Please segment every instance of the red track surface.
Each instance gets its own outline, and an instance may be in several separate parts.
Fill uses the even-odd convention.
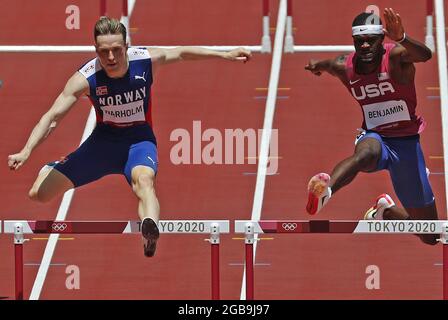
[[[250,219],[256,177],[243,172],[256,172],[256,165],[172,165],[169,156],[174,143],[168,138],[175,128],[184,128],[191,132],[193,120],[202,120],[202,129],[215,128],[223,132],[225,128],[262,128],[265,100],[253,99],[262,94],[254,88],[268,86],[271,55],[255,55],[253,61],[245,65],[214,61],[184,63],[164,68],[155,76],[153,116],[159,143],[160,165],[157,189],[164,219]],[[414,236],[306,235],[300,236],[277,235],[273,241],[261,241],[257,250],[256,262],[270,264],[255,266],[255,299],[440,299],[442,294],[441,269],[441,248],[424,246]],[[359,108],[341,85],[329,76],[316,78],[302,70],[308,59],[335,55],[313,54],[284,55],[279,87],[290,87],[289,99],[278,101],[273,128],[279,129],[280,175],[267,177],[262,219],[309,219],[304,211],[306,196],[305,188],[309,177],[320,171],[330,171],[336,162],[352,153],[354,137],[361,118]],[[51,263],[80,266],[81,290],[65,289],[65,266],[51,266],[40,299],[210,299],[210,249],[203,236],[162,236],[156,257],[151,260],[143,257],[139,236],[75,236],[75,241],[59,241]],[[261,4],[259,0],[221,1],[193,0],[186,6],[175,0],[137,1],[130,24],[139,29],[133,36],[133,44],[179,45],[210,45],[259,44],[261,37]],[[7,155],[21,148],[33,126],[61,89],[66,79],[92,54],[0,54],[0,79],[5,82],[0,90],[0,134],[6,138],[0,147],[0,157],[6,160]],[[89,102],[83,99],[67,117],[55,133],[37,149],[25,167],[18,172],[9,172],[5,166],[0,167],[1,219],[50,219],[55,217],[60,199],[44,205],[35,204],[26,198],[27,191],[41,165],[72,151],[79,142],[89,110]],[[97,2],[84,0],[77,3],[81,9],[81,31],[65,30],[65,7],[72,2],[14,2],[10,16],[0,20],[0,44],[91,44],[91,28],[97,16]],[[370,3],[366,1],[342,1],[337,5],[332,1],[296,0],[294,6],[295,44],[350,44],[349,31],[352,18]],[[136,219],[136,200],[122,176],[111,176],[76,191],[67,219],[102,220]],[[426,98],[439,93],[425,88],[438,86],[436,58],[418,66],[416,83],[419,97],[419,110],[430,124],[421,138],[431,172],[443,172],[443,161],[428,158],[442,155],[441,126],[439,101]],[[387,173],[358,176],[354,183],[337,194],[317,219],[358,219],[379,193],[390,192],[395,198]],[[221,249],[221,299],[239,299],[243,267],[229,264],[243,263],[244,244],[228,236],[223,237]],[[416,1],[411,7],[404,1],[376,1],[380,7],[386,4],[398,10],[403,18],[407,33],[418,39],[424,39],[425,1]],[[11,238],[1,234],[0,296],[13,298],[13,248]],[[25,245],[25,263],[40,263],[46,241],[33,240]],[[445,218],[444,176],[435,174],[431,178],[441,218]],[[381,269],[381,290],[365,289],[366,268],[375,264]],[[38,268],[34,266],[25,266],[25,298],[29,295]],[[13,12],[28,17],[29,26],[17,25]],[[119,16],[120,9],[118,1],[110,12]],[[11,2],[0,0],[0,9]],[[276,8],[272,17],[271,26],[275,26]]]

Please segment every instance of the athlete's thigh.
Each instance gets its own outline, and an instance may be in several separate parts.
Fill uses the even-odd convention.
[[[413,139],[406,139],[393,141],[390,145],[396,155],[396,159],[391,162],[389,169],[390,174],[395,191],[400,201],[405,208],[421,208],[430,207],[434,202],[434,195],[427,175],[425,162],[418,138]]]
[[[30,197],[39,199],[42,201],[48,201],[70,189],[74,187],[73,183],[63,174],[56,170],[53,170],[53,168],[47,168],[46,171],[39,174],[30,191]]]
[[[75,151],[69,155],[62,161],[57,164],[54,168],[70,179],[75,187],[78,187],[99,179],[104,176],[110,174],[118,174],[122,173],[127,157],[128,146],[120,142],[109,140],[96,136],[91,136]]]
[[[367,154],[368,157],[373,158],[376,163],[376,165],[371,169],[367,172],[372,172],[384,169],[386,169],[388,165],[389,155],[388,149],[380,135],[374,132],[369,132],[364,131],[358,135],[355,141],[355,154],[361,155],[362,154]]]
[[[156,145],[152,142],[148,141],[144,141],[131,145],[129,152],[128,159],[124,169],[124,174],[129,184],[132,184],[133,169],[140,166],[151,168],[155,175],[157,174],[158,168],[158,158],[157,149]]]

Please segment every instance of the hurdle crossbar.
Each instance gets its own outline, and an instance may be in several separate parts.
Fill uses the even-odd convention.
[[[95,53],[95,47],[87,45],[85,46],[80,45],[78,46],[70,46],[48,45],[26,45],[22,46],[16,45],[4,45],[0,47],[0,53]],[[242,47],[249,50],[254,53],[258,53],[262,52],[262,46],[254,45],[240,45],[218,46],[196,45],[191,45],[191,46],[204,48],[222,52],[236,49]],[[171,49],[179,46],[168,46],[146,45],[139,45],[134,47],[160,48],[165,49]]]
[[[295,45],[294,48],[294,53],[312,53],[331,52],[350,52],[355,51],[355,49],[353,45]]]
[[[23,290],[23,245],[27,239],[23,238],[25,234],[137,234],[141,233],[141,221],[60,221],[44,220],[40,221],[34,220],[7,220],[3,222],[3,232],[7,234],[14,234],[15,268],[15,296],[16,300],[23,300],[24,295]],[[226,233],[230,233],[230,224],[228,220],[160,220],[158,224],[160,233],[179,234],[209,234],[210,236],[208,240],[211,245],[211,282],[212,300],[220,300],[219,250],[220,240],[220,234]],[[0,232],[2,223],[0,221]]]
[[[311,234],[322,233],[347,234],[351,233],[362,234],[440,234],[439,240],[442,244],[443,250],[443,299],[448,301],[448,221],[438,220],[363,220],[359,221],[345,220],[262,220],[258,221],[242,220],[235,220],[235,233],[245,233],[245,239],[246,253],[245,257],[247,274],[246,283],[246,296],[247,300],[254,300],[254,264],[253,253],[254,235],[262,233],[295,234]]]

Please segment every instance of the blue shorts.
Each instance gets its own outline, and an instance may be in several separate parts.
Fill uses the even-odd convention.
[[[130,185],[132,181],[131,176],[131,172],[134,167],[140,165],[152,168],[157,174],[158,160],[156,142],[151,128],[146,125],[128,128],[113,128],[103,125],[98,125],[86,141],[75,151],[53,167],[66,176],[77,187],[87,184],[109,174],[123,174]]]
[[[434,203],[434,196],[427,175],[425,162],[418,135],[406,137],[382,137],[374,132],[368,131],[358,136],[356,143],[368,138],[374,138],[380,143],[382,148],[381,157],[375,170],[376,171],[385,169],[389,171],[395,192],[400,201],[405,208],[419,208],[428,206]]]

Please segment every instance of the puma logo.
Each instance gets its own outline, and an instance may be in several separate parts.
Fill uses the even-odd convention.
[[[149,156],[146,157],[151,161],[152,161],[153,165],[156,165],[155,161]]]
[[[145,72],[144,71],[142,76],[137,75],[133,76],[135,77],[135,80],[144,80],[142,81],[146,82],[145,76]]]

